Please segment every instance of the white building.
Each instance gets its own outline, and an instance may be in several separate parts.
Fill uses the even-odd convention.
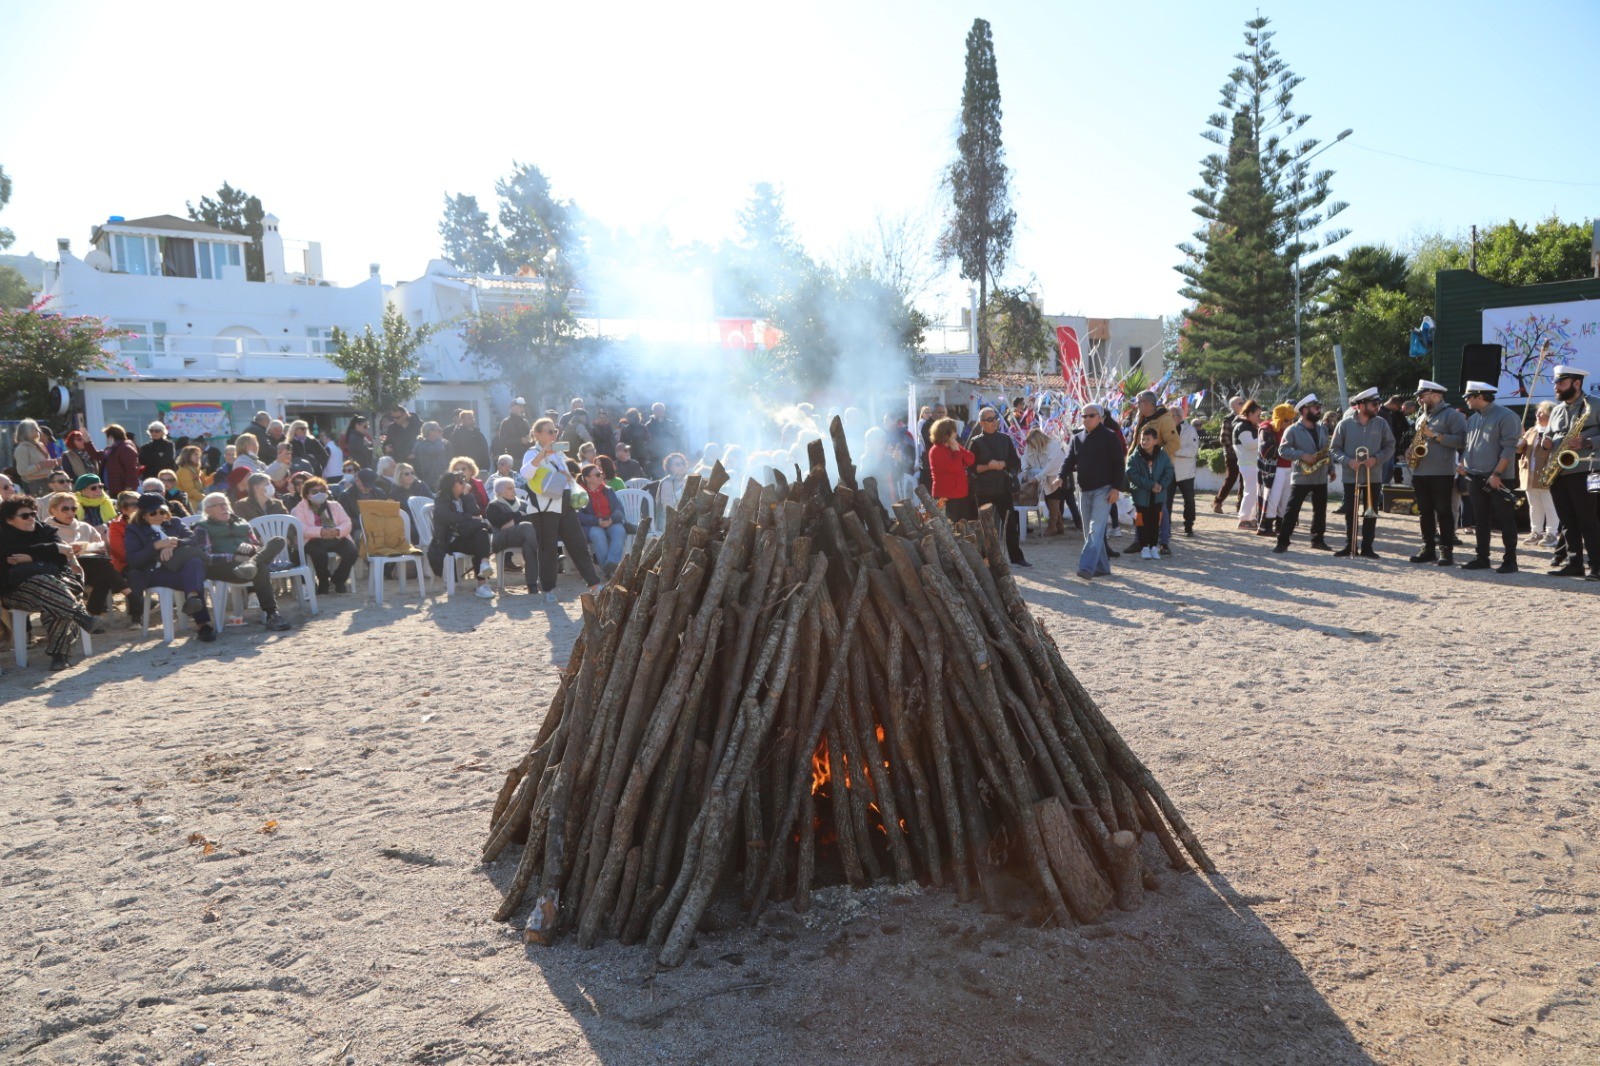
[[[59,261],[47,266],[43,289],[55,312],[98,316],[136,335],[120,341],[120,357],[130,371],[90,373],[83,380],[84,408],[91,433],[114,421],[143,438],[145,425],[157,419],[174,422],[175,434],[210,421],[213,433],[241,431],[259,409],[283,419],[302,418],[340,431],[354,413],[343,373],[326,358],[335,325],[353,334],[381,322],[386,296],[375,264],[369,278],[354,286],[335,286],[322,277],[320,244],[284,240],[276,216],[266,215],[263,242],[265,282],[247,281],[245,263],[249,238],[176,216],[160,215],[130,221],[116,216],[91,231],[91,249],[80,259],[72,254],[69,240],[58,240]],[[424,360],[422,392],[410,406],[432,418],[469,406],[487,419],[486,393],[475,367],[446,353],[430,352]]]

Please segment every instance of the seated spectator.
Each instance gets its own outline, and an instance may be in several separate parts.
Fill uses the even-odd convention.
[[[253,473],[246,476],[242,484],[243,496],[232,508],[233,514],[247,521],[270,514],[285,515],[289,513],[283,502],[276,498],[276,490],[269,476],[264,473]]]
[[[371,466],[375,471],[378,477],[379,483],[389,495],[391,499],[398,499],[396,492],[396,475],[397,463],[393,456],[382,456],[377,459],[375,466]]]
[[[86,473],[100,474],[102,455],[92,444],[84,430],[74,429],[66,435],[64,443],[65,447],[61,459],[62,473],[68,477],[69,482]]]
[[[303,497],[305,483],[310,480],[311,475],[301,472],[291,475],[287,492],[278,497],[291,512],[299,505]]]
[[[476,463],[471,457],[462,456],[454,459],[450,465],[450,471],[461,474],[467,479],[479,503],[480,513],[486,510],[488,505],[488,493],[484,483],[479,476],[479,470]]]
[[[492,482],[495,494],[484,516],[491,529],[491,551],[497,555],[503,550],[518,549],[528,576],[529,593],[536,591],[537,578],[538,541],[533,522],[533,513],[527,501],[518,495],[515,481],[509,477],[495,477]],[[506,564],[510,568],[509,556]]]
[[[72,549],[60,541],[50,523],[41,521],[35,499],[24,494],[13,494],[0,505],[0,595],[9,609],[39,612],[43,618],[51,671],[65,670],[77,627],[103,633],[105,624],[90,616],[83,601],[82,570]]]
[[[410,463],[402,463],[395,466],[395,479],[396,493],[394,497],[404,502],[417,497],[429,500],[433,499],[432,493],[417,475]]]
[[[183,448],[179,454],[175,473],[178,488],[184,493],[185,501],[191,510],[199,506],[206,492],[204,472],[201,465],[202,453],[200,446],[190,445]]]
[[[597,466],[587,466],[581,471],[580,485],[589,497],[577,513],[603,577],[609,579],[622,560],[626,547],[626,535],[621,503],[614,490],[605,483],[603,472]]]
[[[597,447],[591,442],[584,442],[578,446],[576,460],[580,467],[595,464],[599,454]]]
[[[176,476],[172,473],[172,485],[169,493],[168,485],[158,476],[146,477],[138,487],[141,494],[152,493],[159,495],[168,503],[171,514],[178,518],[187,517],[189,512],[185,503],[180,499],[181,495],[176,488]]]
[[[182,508],[184,515],[195,514],[194,507],[190,502],[186,493],[178,486],[178,476],[175,469],[164,469],[159,472],[156,479],[160,483],[162,493],[169,501]],[[179,513],[175,508],[174,513]]]
[[[435,574],[443,576],[448,554],[459,553],[471,557],[471,575],[479,584],[474,594],[481,598],[493,598],[494,591],[489,584],[485,562],[491,550],[491,531],[468,478],[462,473],[451,471],[440,476],[435,497],[432,538],[428,548],[429,563]]]
[[[16,492],[14,483],[8,475],[0,472],[0,502],[10,499]]]
[[[283,553],[287,542],[283,537],[271,537],[264,544],[247,521],[232,512],[227,496],[222,493],[211,493],[203,498],[203,519],[192,527],[195,535],[200,538],[206,552],[205,574],[208,579],[251,586],[263,614],[263,625],[268,631],[281,632],[292,627],[278,612],[270,574],[271,563]]]
[[[109,558],[119,572],[125,575],[127,568],[125,552],[125,536],[129,524],[137,519],[139,493],[130,491],[119,494],[116,501],[116,506],[119,513],[117,518],[105,526],[104,535]],[[134,597],[129,597],[130,614],[135,601]]]
[[[624,480],[618,475],[616,463],[609,456],[599,455],[595,464],[600,468],[607,486],[615,490],[619,491],[626,487]]]
[[[58,470],[51,473],[47,480],[48,492],[53,493],[63,492],[73,494],[73,476],[62,470]]]
[[[688,474],[688,465],[686,457],[681,453],[674,452],[663,460],[664,477],[657,483],[656,490],[654,515],[655,527],[658,531],[664,531],[668,512],[677,508],[682,498]]]
[[[331,485],[336,495],[343,493],[352,486],[361,469],[352,459],[343,463],[337,484]]]
[[[420,477],[428,484],[437,484],[444,473],[448,472],[452,454],[449,443],[443,437],[442,428],[438,422],[429,420],[422,425],[423,437],[416,445],[411,461]]]
[[[99,476],[92,474],[85,474],[78,477],[74,485],[74,489],[78,504],[78,518],[98,528],[102,527],[116,518],[116,508],[107,494],[106,489]]]
[[[503,477],[511,478],[519,494],[525,494],[526,486],[516,465],[516,461],[511,455],[501,455],[497,457],[495,471],[489,480],[492,488],[492,480]]]
[[[203,642],[215,641],[216,634],[205,600],[205,562],[203,547],[194,540],[191,531],[173,516],[168,502],[159,493],[141,493],[138,502],[138,518],[128,525],[124,543],[128,569],[126,575],[134,595],[141,597],[150,588],[170,588],[185,595],[181,610],[193,619],[198,628],[197,636]]]
[[[272,479],[274,483],[281,491],[285,489],[289,478],[295,471],[293,449],[288,443],[278,444],[275,461],[265,466],[265,471]]]
[[[361,470],[355,474],[349,486],[335,496],[357,527],[360,526],[360,505],[363,500],[386,500],[390,497],[379,485],[376,473],[370,470]]]
[[[360,552],[352,538],[353,522],[339,503],[333,500],[326,481],[320,477],[310,476],[302,484],[301,497],[290,512],[301,522],[305,540],[305,549],[317,576],[317,592],[326,596],[330,590],[337,594],[348,594],[348,580]],[[330,556],[338,559],[336,570],[330,566]]]
[[[55,492],[44,500],[45,524],[55,532],[58,539],[71,548],[83,573],[83,580],[88,590],[88,612],[98,620],[105,615],[111,594],[127,590],[127,583],[111,559],[101,530],[77,518],[77,500],[72,492]],[[90,632],[104,632],[102,624]]]
[[[723,446],[715,443],[708,443],[703,448],[702,455],[694,467],[691,473],[705,477],[709,475],[714,466],[721,458],[723,451]]]
[[[266,469],[267,464],[260,459],[259,454],[260,442],[255,434],[247,432],[239,435],[234,442],[235,454],[230,463],[225,452],[225,465],[232,469],[243,467],[249,472],[261,471]]]
[[[632,457],[631,449],[628,445],[620,443],[616,446],[615,463],[615,475],[625,483],[630,480],[648,477],[641,464]]]

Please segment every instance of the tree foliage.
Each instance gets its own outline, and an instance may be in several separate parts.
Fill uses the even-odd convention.
[[[32,300],[32,287],[22,273],[9,266],[0,265],[0,308],[25,308]]]
[[[583,376],[579,323],[562,295],[547,290],[533,294],[524,302],[508,309],[485,309],[468,314],[462,321],[462,336],[469,353],[490,363],[519,394],[555,402],[555,391],[574,392]]]
[[[334,349],[328,356],[329,361],[344,372],[353,402],[359,409],[372,412],[376,418],[415,396],[421,386],[419,349],[437,327],[429,324],[411,326],[397,308],[389,304],[384,310],[380,332],[376,333],[369,322],[360,337],[353,337],[337,326],[330,333]]]
[[[3,166],[0,166],[0,210],[3,210],[9,201],[12,194],[13,186],[12,180],[5,172]],[[14,243],[15,235],[10,229],[0,226],[0,251],[7,249]]]
[[[203,195],[197,208],[192,202],[186,204],[189,218],[231,232],[250,237],[252,242],[246,249],[246,271],[249,281],[265,281],[263,242],[265,212],[258,198],[232,186],[225,181],[218,191],[216,198]]]
[[[991,280],[1003,272],[1010,251],[1016,218],[1010,199],[1008,175],[1001,135],[1001,99],[990,25],[982,19],[975,19],[966,40],[966,68],[957,156],[945,173],[954,208],[938,243],[942,263],[959,262],[961,278],[978,282],[980,374],[986,373],[990,354],[987,306]]]
[[[40,300],[21,308],[0,308],[0,410],[21,417],[36,417],[39,412],[51,409],[49,390],[54,385],[75,386],[86,371],[132,371],[126,363],[120,363],[107,349],[108,342],[127,335],[126,331],[109,328],[102,319],[92,316],[63,316],[46,311],[47,300]]]
[[[996,288],[989,301],[987,329],[992,345],[991,369],[1004,372],[1025,373],[1037,372],[1055,359],[1058,351],[1053,326],[1045,318],[1040,307],[1025,286]]]
[[[1221,149],[1202,160],[1201,185],[1191,192],[1202,224],[1191,241],[1178,246],[1186,258],[1176,268],[1185,279],[1182,295],[1191,302],[1179,355],[1186,372],[1201,379],[1244,379],[1279,372],[1292,359],[1297,260],[1301,304],[1313,318],[1332,263],[1315,253],[1345,237],[1347,231],[1332,228],[1315,237],[1311,234],[1347,206],[1330,200],[1332,171],[1311,172],[1308,163],[1320,141],[1297,136],[1311,117],[1292,110],[1294,90],[1302,83],[1274,48],[1268,18],[1258,17],[1246,23],[1245,47],[1221,92],[1221,110],[1210,117],[1203,136]]]
[[[495,273],[503,269],[500,260],[502,245],[498,230],[492,225],[486,212],[480,208],[476,197],[465,194],[447,195],[445,199],[445,211],[439,227],[445,257],[462,270],[480,273]]]
[[[462,270],[538,276],[564,295],[573,288],[584,265],[584,219],[574,202],[555,198],[550,181],[536,165],[513,163],[512,173],[496,182],[497,221],[492,224],[475,197],[465,194],[446,194],[444,213],[439,226],[445,256]]]

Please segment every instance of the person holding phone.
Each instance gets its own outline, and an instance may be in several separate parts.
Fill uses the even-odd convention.
[[[566,543],[568,553],[591,589],[599,589],[600,578],[592,560],[587,541],[571,504],[572,477],[566,463],[567,442],[559,441],[560,430],[554,420],[547,417],[537,420],[532,429],[533,444],[524,456],[520,472],[527,485],[537,539],[540,586],[547,602],[554,602],[559,565],[558,544]]]

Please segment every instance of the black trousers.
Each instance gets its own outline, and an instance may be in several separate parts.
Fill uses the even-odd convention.
[[[1591,570],[1600,570],[1600,519],[1597,515],[1595,500],[1587,491],[1587,472],[1579,471],[1558,476],[1551,486],[1552,497],[1563,528],[1568,555],[1568,563],[1584,563],[1584,553],[1588,552],[1588,564]]]
[[[330,556],[337,556],[338,565],[331,575],[332,582],[339,585],[347,582],[358,557],[358,550],[353,541],[344,537],[334,538],[308,537],[304,544],[306,554],[317,576],[319,584],[329,582]]]
[[[1003,531],[1010,561],[1016,563],[1024,561],[1020,545],[1020,535],[1018,519],[1013,498],[1009,492],[1002,494],[978,494],[975,498],[977,507],[988,505],[993,506],[995,520]]]
[[[574,510],[567,508],[560,512],[541,512],[534,515],[532,524],[537,538],[539,581],[542,591],[549,592],[555,589],[559,573],[560,546],[565,544],[567,552],[586,584],[591,586],[600,582],[599,574],[595,567],[589,543]],[[529,588],[534,587],[530,569]]]
[[[1228,449],[1225,456],[1226,471],[1224,480],[1215,497],[1216,505],[1220,506],[1227,498],[1230,492],[1240,480],[1240,473],[1236,453]]]
[[[1362,490],[1359,501],[1355,482],[1344,484],[1345,499],[1348,509],[1344,514],[1347,544],[1356,545],[1355,530],[1357,519],[1361,520],[1362,528],[1359,550],[1371,550],[1375,535],[1377,516],[1363,517],[1365,511],[1370,508],[1374,512],[1382,512],[1382,487],[1378,468],[1370,471],[1373,475],[1370,501],[1365,499],[1366,489],[1365,472],[1363,472]]]
[[[84,583],[88,588],[87,606],[90,614],[100,615],[106,612],[109,597],[115,592],[127,590],[128,583],[109,558],[103,555],[85,555],[78,558],[84,572]]]
[[[1306,499],[1310,498],[1313,508],[1310,533],[1313,543],[1325,538],[1328,495],[1327,483],[1292,485],[1288,502],[1278,533],[1278,543],[1287,546],[1295,529],[1300,511]]]
[[[1500,531],[1504,559],[1511,562],[1516,559],[1517,530],[1514,497],[1508,500],[1505,493],[1494,493],[1489,486],[1487,479],[1468,475],[1468,493],[1476,516],[1475,533],[1477,558],[1487,561],[1490,555],[1491,524]]]
[[[1182,515],[1185,532],[1192,532],[1196,516],[1195,495],[1195,478],[1189,478],[1176,482],[1176,492],[1169,495],[1166,504],[1169,529],[1171,516],[1177,502],[1177,496],[1181,494],[1183,498],[1183,506]]]
[[[1165,508],[1159,502],[1146,506],[1136,506],[1137,524],[1137,540],[1140,548],[1153,548],[1158,546],[1162,518]]]
[[[1439,475],[1413,476],[1412,482],[1425,550],[1437,546],[1449,553],[1456,538],[1456,530],[1453,497],[1454,475]]]

